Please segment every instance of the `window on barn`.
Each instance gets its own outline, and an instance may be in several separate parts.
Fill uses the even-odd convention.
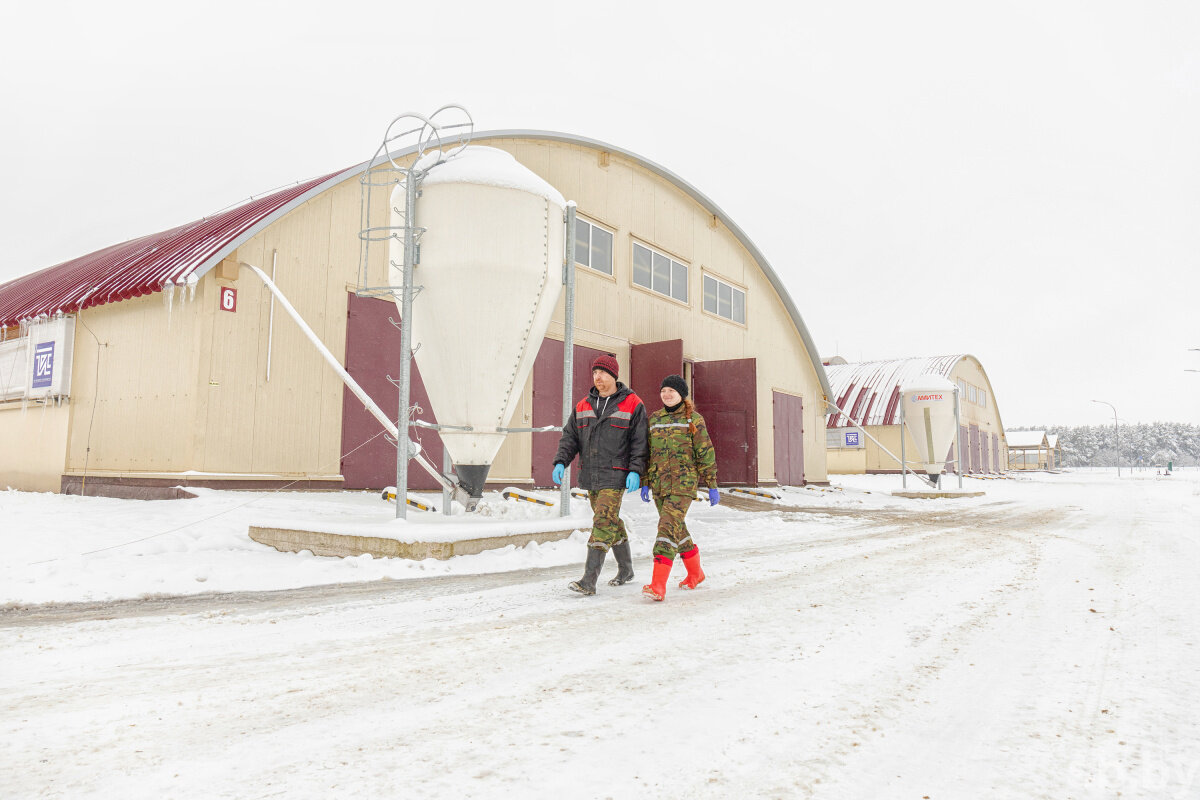
[[[662,253],[635,242],[633,246],[633,283],[682,302],[688,303],[688,266]]]
[[[577,217],[576,228],[576,243],[575,254],[577,263],[589,267],[607,275],[613,275],[613,233],[595,224]]]
[[[745,291],[705,274],[703,280],[704,311],[711,313],[740,324],[745,324],[746,317],[745,298]]]

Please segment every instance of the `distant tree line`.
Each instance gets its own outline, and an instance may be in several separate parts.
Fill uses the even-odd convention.
[[[1147,467],[1161,467],[1172,461],[1176,467],[1200,465],[1200,426],[1167,422],[1120,425],[1120,458],[1122,465],[1143,465]],[[1113,425],[1087,426],[1035,426],[1014,428],[1013,430],[1042,430],[1058,436],[1063,466],[1115,466],[1117,462],[1116,432]]]

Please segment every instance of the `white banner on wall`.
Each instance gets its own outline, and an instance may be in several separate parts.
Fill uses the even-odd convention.
[[[865,447],[865,437],[859,429],[848,427],[834,428],[826,430],[827,449],[860,449]]]
[[[74,317],[62,317],[27,325],[20,337],[0,343],[0,401],[24,399],[38,399],[69,396],[71,387],[71,370],[75,325]]]

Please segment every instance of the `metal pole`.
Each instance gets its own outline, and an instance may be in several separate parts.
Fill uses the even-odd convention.
[[[902,488],[906,489],[907,466],[906,461],[906,437],[907,430],[906,426],[905,399],[902,395],[900,406],[901,417],[900,424],[901,446]]]
[[[563,359],[563,426],[568,425],[573,406],[573,347],[575,275],[575,243],[577,219],[575,201],[569,201],[566,208],[565,219],[566,228],[563,279],[565,285]],[[570,515],[571,483],[571,467],[567,464],[560,490],[559,514],[564,517]]]
[[[1119,479],[1121,476],[1120,453],[1120,444],[1119,423],[1117,411],[1114,405],[1106,401],[1092,400],[1092,402],[1108,405],[1112,408],[1114,416],[1114,425],[1116,436],[1116,445],[1117,449],[1116,454],[1117,469]]]
[[[451,506],[452,496],[449,487],[444,485],[442,494],[443,504],[443,515],[449,516],[453,514]],[[452,463],[447,449],[443,444],[443,459],[442,466],[444,475],[449,479],[452,467]]]
[[[958,488],[963,489],[963,457],[961,445],[961,426],[960,391],[956,383],[954,391],[955,403],[955,421],[956,419],[955,434],[956,470],[958,474]]]
[[[414,168],[407,172],[405,216],[404,253],[401,318],[401,365],[399,383],[399,403],[397,425],[397,451],[396,484],[397,496],[396,519],[406,519],[407,493],[410,389],[413,292],[412,288],[415,253],[415,210],[418,173]]]

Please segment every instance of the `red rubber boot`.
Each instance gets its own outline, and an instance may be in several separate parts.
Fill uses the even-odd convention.
[[[694,547],[689,551],[681,554],[687,573],[686,577],[678,584],[680,589],[695,589],[699,584],[705,580],[705,575],[701,568],[700,564],[698,547]]]
[[[645,597],[657,601],[665,601],[666,585],[672,566],[672,560],[662,556],[656,555],[654,559],[652,580],[650,584],[643,586],[642,592]]]

